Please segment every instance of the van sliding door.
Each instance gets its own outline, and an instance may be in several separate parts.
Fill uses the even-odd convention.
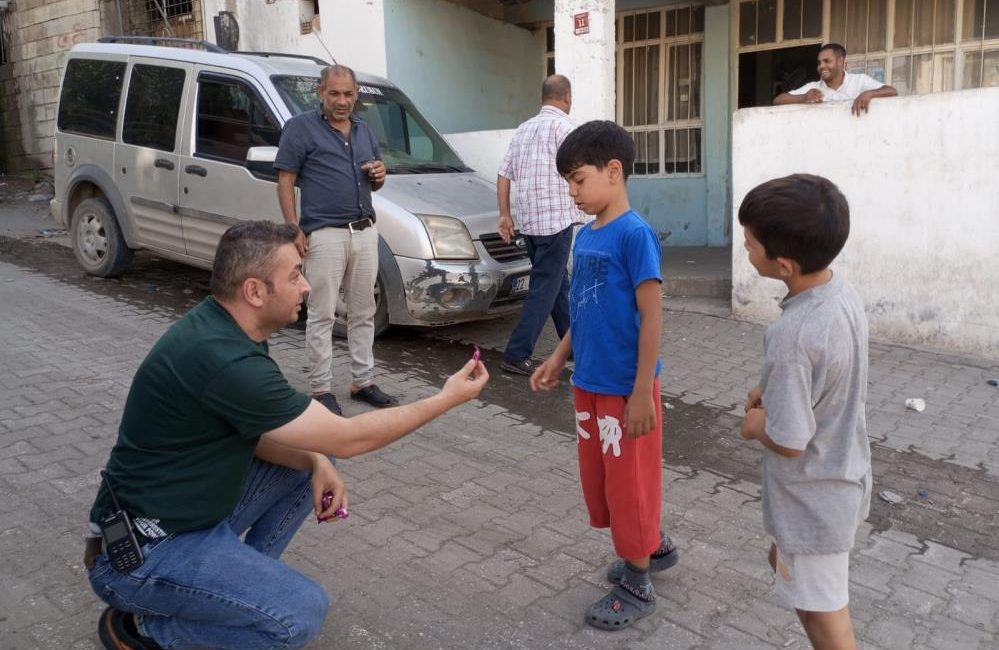
[[[221,236],[231,225],[243,220],[268,220],[283,223],[277,196],[276,174],[254,174],[247,168],[246,157],[248,148],[258,146],[278,146],[281,128],[274,111],[254,82],[233,72],[199,68],[196,92],[189,102],[188,115],[192,122],[190,150],[182,156],[179,202],[188,254],[209,262],[214,258],[215,249]]]

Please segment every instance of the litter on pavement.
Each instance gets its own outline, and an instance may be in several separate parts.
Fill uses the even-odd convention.
[[[879,493],[879,497],[884,501],[892,505],[895,505],[903,502],[904,500],[902,496],[894,492],[887,490],[883,490]]]

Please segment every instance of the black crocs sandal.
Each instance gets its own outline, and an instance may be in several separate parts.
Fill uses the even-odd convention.
[[[656,600],[647,601],[640,599],[620,585],[613,588],[609,594],[591,606],[586,615],[585,622],[590,625],[600,629],[613,631],[626,628],[638,620],[656,612]]]

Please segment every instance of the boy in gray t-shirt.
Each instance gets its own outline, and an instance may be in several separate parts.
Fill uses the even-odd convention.
[[[775,572],[775,592],[790,607],[795,609],[814,648],[856,648],[848,607],[848,559],[858,525],[868,516],[872,479],[865,415],[868,363],[868,329],[862,301],[850,284],[827,268],[848,240],[849,210],[846,199],[830,181],[817,176],[798,174],[765,182],[749,192],[738,211],[750,262],[762,276],[781,280],[788,286],[781,317],[767,328],[764,340],[764,364],[760,385],[748,393],[741,436],[764,444],[762,497],[765,529],[774,538],[769,561]]]

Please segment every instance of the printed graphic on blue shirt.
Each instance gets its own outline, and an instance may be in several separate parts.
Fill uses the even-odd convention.
[[[602,299],[606,304],[607,277],[611,259],[610,254],[603,251],[579,251],[577,243],[577,251],[573,261],[572,291],[570,305],[570,315],[573,326],[581,315],[588,310],[600,310]]]

